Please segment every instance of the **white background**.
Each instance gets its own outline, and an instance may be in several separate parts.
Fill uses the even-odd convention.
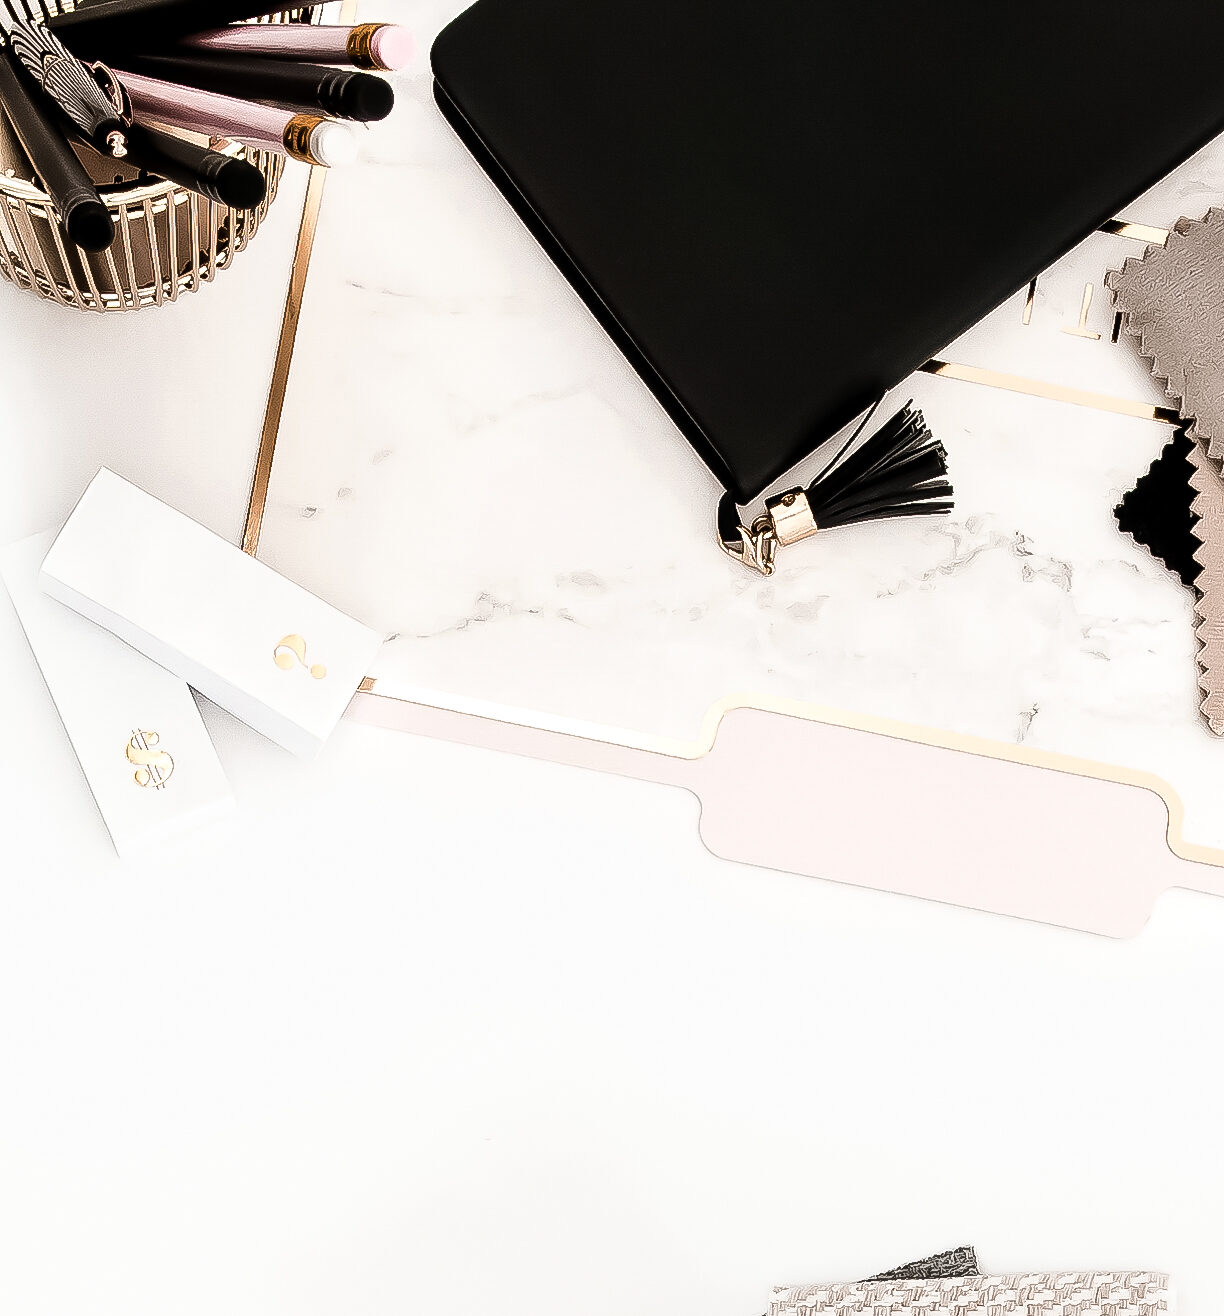
[[[717,862],[698,846],[694,803],[680,793],[344,725],[319,765],[303,768],[220,714],[208,719],[242,804],[239,824],[182,854],[116,862],[13,622],[0,624],[6,864],[0,894],[0,1311],[67,1314],[504,1312],[519,1316],[757,1316],[774,1281],[849,1277],[964,1239],[994,1268],[1167,1266],[1181,1279],[1187,1313],[1219,1311],[1221,946],[1224,903],[1174,893],[1141,939],[1123,944]]]
[[[975,1243],[988,1269],[1146,1267],[1172,1270],[1191,1316],[1220,1311],[1223,902],[1180,893],[1167,896],[1142,939],[1120,944],[718,862],[699,847],[695,801],[680,793],[344,724],[319,763],[304,767],[212,708],[205,713],[240,802],[237,821],[176,852],[117,862],[8,603],[0,600],[0,1308],[17,1316],[315,1315],[758,1316],[773,1283],[854,1277],[948,1245]],[[76,316],[0,286],[0,541],[27,535],[59,520],[102,460],[232,537],[238,534],[292,229],[289,200],[241,266],[182,306],[117,322]]]

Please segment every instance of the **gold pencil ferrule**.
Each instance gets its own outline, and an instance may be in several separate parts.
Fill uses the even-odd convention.
[[[284,148],[288,155],[297,160],[312,165],[322,164],[311,152],[311,137],[317,127],[325,121],[325,116],[314,114],[297,114],[292,117],[286,125],[283,135]]]
[[[354,27],[349,35],[346,44],[346,51],[350,60],[360,68],[387,71],[386,65],[381,62],[375,54],[373,45],[376,34],[386,24],[378,23],[366,23]]]

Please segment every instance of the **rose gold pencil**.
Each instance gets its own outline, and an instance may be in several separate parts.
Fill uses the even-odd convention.
[[[351,163],[357,156],[357,140],[351,127],[318,114],[268,106],[117,70],[116,74],[129,96],[136,120],[221,136],[266,149],[282,152],[312,165],[336,166]]]
[[[182,38],[180,46],[204,50],[264,56],[270,58],[327,64],[350,64],[357,68],[385,72],[403,70],[415,55],[415,40],[407,27],[383,23],[368,23],[355,26],[295,24],[258,24],[220,28]]]

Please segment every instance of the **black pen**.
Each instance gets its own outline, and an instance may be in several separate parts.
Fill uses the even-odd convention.
[[[167,179],[218,203],[240,210],[250,210],[261,204],[265,197],[267,184],[263,174],[249,161],[205,148],[176,135],[138,124],[129,128],[129,160],[144,171]]]
[[[244,99],[314,110],[332,117],[366,122],[384,119],[394,106],[394,91],[387,81],[371,73],[327,67],[323,65],[289,63],[266,57],[209,53],[167,55],[126,55],[124,67],[144,75]]]
[[[156,48],[180,36],[278,12],[278,5],[264,0],[91,0],[87,0],[73,9],[50,17],[49,26],[59,34],[79,56],[95,58],[102,54],[126,53],[130,50]]]
[[[13,54],[29,75],[99,152],[120,158],[126,154],[126,115],[122,93],[112,77],[106,75],[111,95],[105,94],[94,73],[72,54],[55,35],[43,26],[13,19],[8,34]]]
[[[6,41],[0,49],[0,101],[34,170],[58,211],[61,222],[70,240],[85,251],[101,251],[110,246],[114,238],[114,225],[110,213],[64,135],[46,116],[14,66],[11,50]]]

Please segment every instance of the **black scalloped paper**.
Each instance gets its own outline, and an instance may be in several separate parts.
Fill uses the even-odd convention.
[[[1192,468],[1189,458],[1194,445],[1183,427],[1166,446],[1159,457],[1114,511],[1119,527],[1177,575],[1188,588],[1194,589],[1202,568],[1194,556],[1202,545],[1194,531],[1198,519],[1192,509],[1195,494],[1190,482]]]

